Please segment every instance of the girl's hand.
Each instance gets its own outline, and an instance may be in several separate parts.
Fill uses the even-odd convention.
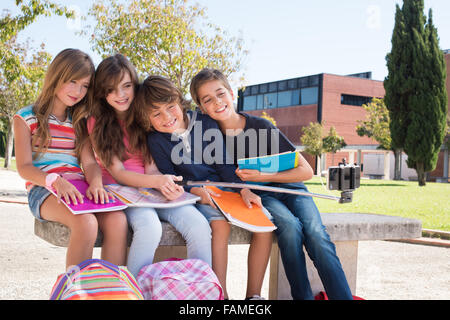
[[[108,203],[110,199],[115,198],[105,190],[102,184],[96,185],[98,184],[90,184],[87,190],[86,191],[86,195],[89,199],[94,201],[96,204],[100,202],[101,204]]]
[[[70,200],[72,200],[73,204],[77,206],[78,202],[83,203],[83,195],[78,191],[74,185],[73,185],[68,181],[62,177],[58,177],[52,185],[52,186],[55,190],[57,195],[57,200],[59,204],[61,200],[63,197],[67,204],[71,204]]]
[[[253,193],[250,189],[244,188],[246,189],[242,189],[240,193],[241,193],[242,198],[247,206],[248,208],[252,208],[252,203],[256,204],[257,206],[262,207],[262,205],[261,198],[257,195]]]
[[[184,193],[184,189],[182,186],[175,184],[174,180],[175,181],[182,181],[183,178],[181,176],[167,175],[160,175],[156,177],[157,181],[157,187],[161,192],[168,200],[172,200],[176,199]]]
[[[264,182],[267,175],[267,174],[268,173],[264,174],[257,170],[245,169],[241,169],[237,168],[235,172],[238,177],[242,180],[245,181]]]
[[[184,189],[182,186],[176,185],[175,186],[175,187],[170,189],[164,188],[165,189],[160,189],[161,193],[169,200],[174,200],[178,198],[184,193]]]
[[[220,194],[218,194],[211,190],[203,187],[192,187],[190,191],[191,193],[196,195],[200,197],[201,199],[199,203],[203,204],[207,204],[213,207],[213,208],[217,208],[216,207],[214,203],[211,199],[211,195],[214,196],[220,197]]]

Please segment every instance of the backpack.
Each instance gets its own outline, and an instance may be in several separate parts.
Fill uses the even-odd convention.
[[[223,292],[217,277],[208,264],[201,260],[197,259],[180,259],[172,258],[167,260],[145,266],[140,271],[136,278],[139,285],[146,300],[223,300]]]
[[[50,300],[143,300],[142,294],[133,276],[126,267],[118,266],[104,260],[98,259],[89,259],[69,269],[66,273],[59,275],[51,293]]]

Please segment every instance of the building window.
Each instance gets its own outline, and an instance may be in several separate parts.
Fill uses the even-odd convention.
[[[255,85],[256,86],[252,86],[251,89],[251,95],[255,95],[259,93],[258,92],[259,86]]]
[[[309,85],[308,77],[305,77],[297,79],[299,80],[299,87],[301,88],[308,87]]]
[[[317,104],[318,102],[318,87],[311,87],[309,88],[305,88],[301,89],[301,100],[300,98],[301,105]]]
[[[300,103],[300,90],[292,90],[288,91],[278,92],[278,99],[277,101],[278,107],[283,107],[299,105]]]
[[[259,91],[260,93],[264,93],[268,92],[268,85],[266,84],[260,84],[259,87]]]
[[[284,81],[280,81],[278,84],[278,91],[282,91],[287,90],[287,82],[285,79]]]
[[[278,83],[276,82],[272,83],[270,83],[269,86],[269,92],[276,92],[278,89]]]
[[[292,94],[291,105],[300,105],[300,89],[299,89],[292,91]]]
[[[243,91],[242,97],[239,97],[239,101],[238,105],[239,109],[244,111],[259,110],[294,106],[316,104],[318,103],[319,88],[318,86],[320,79],[319,75],[303,77],[259,84],[246,87]]]
[[[297,87],[297,79],[290,79],[292,80],[288,80],[288,88],[291,89],[296,89]]]
[[[264,95],[264,108],[266,109],[277,108],[277,93],[269,93]]]
[[[260,94],[256,96],[257,98],[257,107],[258,111],[260,109],[264,109],[264,95],[262,94]]]
[[[278,107],[282,107],[291,106],[292,104],[292,91],[284,91],[282,92],[278,92]]]
[[[318,86],[319,84],[319,76],[317,75],[313,75],[315,76],[310,76],[309,78],[309,82],[310,86]]]
[[[255,110],[256,108],[256,96],[244,96],[243,109],[245,111],[251,110]]]
[[[372,97],[362,96],[360,96],[343,94],[341,96],[341,104],[347,105],[358,106],[362,106],[363,104],[367,104],[371,102],[372,101]]]

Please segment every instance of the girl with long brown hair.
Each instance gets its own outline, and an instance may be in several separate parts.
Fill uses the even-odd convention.
[[[103,169],[103,180],[104,184],[117,183],[134,187],[157,188],[168,200],[177,199],[185,190],[174,182],[182,178],[171,175],[164,175],[159,172],[152,160],[146,141],[145,113],[133,101],[138,88],[138,78],[134,66],[121,53],[104,59],[97,67],[93,94],[90,105],[90,116],[87,123],[88,130],[92,144]],[[153,263],[155,251],[159,244],[162,233],[161,219],[170,223],[180,232],[186,241],[188,258],[197,258],[211,264],[211,231],[207,221],[193,205],[185,205],[180,207],[170,208],[129,207],[125,211],[129,224],[133,230],[133,237],[128,256],[127,267],[135,277],[143,266]]]
[[[14,117],[14,126],[16,165],[20,176],[26,180],[29,206],[32,213],[39,220],[55,221],[67,226],[71,232],[66,258],[66,268],[91,258],[99,226],[104,236],[102,251],[102,258],[118,265],[125,264],[127,227],[125,216],[122,211],[105,212],[97,215],[91,214],[74,215],[60,202],[61,198],[70,203],[83,202],[83,196],[69,180],[85,179],[89,185],[86,195],[89,199],[102,202],[108,201],[108,195],[103,187],[100,170],[96,162],[90,144],[79,144],[75,131],[82,132],[83,122],[82,117],[77,116],[78,122],[73,121],[74,115],[82,112],[85,105],[88,89],[92,87],[95,68],[90,57],[82,51],[75,49],[65,49],[54,58],[47,71],[41,92],[35,103],[18,111]],[[53,188],[58,196],[53,196],[48,188]]]

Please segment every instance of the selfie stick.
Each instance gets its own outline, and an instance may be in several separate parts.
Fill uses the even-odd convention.
[[[330,195],[326,195],[291,189],[261,185],[256,184],[236,183],[225,182],[205,181],[175,181],[175,183],[179,185],[192,186],[215,186],[219,187],[240,188],[246,188],[265,191],[278,192],[306,196],[321,198],[325,199],[338,201],[340,203],[346,203],[352,201],[352,191],[345,191],[341,193],[341,197],[334,196]]]

